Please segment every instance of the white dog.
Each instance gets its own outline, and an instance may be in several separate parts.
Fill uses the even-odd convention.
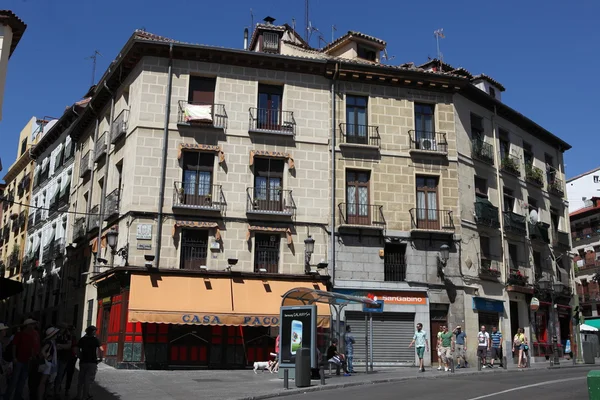
[[[263,361],[261,362],[254,362],[253,365],[253,370],[255,374],[256,374],[259,369],[263,371],[266,369],[268,369],[272,374],[271,367],[272,361]]]

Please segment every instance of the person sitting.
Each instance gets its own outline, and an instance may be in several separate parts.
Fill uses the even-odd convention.
[[[340,366],[344,371],[344,376],[349,376],[344,355],[339,353],[337,347],[337,339],[333,339],[330,346],[327,350],[327,358],[328,362],[336,366],[336,375],[340,375]]]

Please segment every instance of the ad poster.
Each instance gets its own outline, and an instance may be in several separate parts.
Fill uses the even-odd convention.
[[[280,324],[280,367],[293,367],[295,364],[295,358],[300,348],[311,348],[311,364],[312,368],[316,368],[316,340],[317,308],[313,304],[312,306],[287,306],[281,307]]]

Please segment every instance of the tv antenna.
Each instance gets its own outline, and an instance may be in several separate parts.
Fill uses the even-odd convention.
[[[332,31],[331,42],[332,44],[335,39],[335,31],[337,31],[336,25],[332,25]]]
[[[254,17],[252,7],[250,10],[250,17],[251,21],[250,26],[250,34],[252,37],[254,26]]]
[[[439,40],[445,38],[444,31],[443,33],[443,28],[434,31],[434,35],[436,39],[437,51],[437,57],[441,64],[443,60],[443,56],[440,50],[440,45]]]
[[[310,31],[309,12],[309,0],[305,0],[305,41],[308,43],[310,39],[310,34],[309,36]]]
[[[92,75],[91,86],[94,86],[95,84],[95,77],[97,61],[97,57],[102,55],[99,51],[95,50],[94,49],[94,54],[90,56],[85,58],[87,60],[91,59],[93,62]]]

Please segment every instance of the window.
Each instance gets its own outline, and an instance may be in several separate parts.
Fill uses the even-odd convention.
[[[94,305],[94,300],[89,298],[87,308],[87,312],[86,327],[91,326],[92,324],[93,309]]]
[[[489,87],[489,94],[490,96],[495,98],[496,96],[496,92],[494,88],[493,87]]]
[[[406,263],[405,258],[406,246],[402,244],[398,244],[386,243],[384,250],[384,281],[390,281],[397,282],[406,280]]]
[[[377,57],[377,52],[375,49],[362,45],[359,44],[357,49],[357,53],[358,57],[367,60],[372,61],[376,61]]]
[[[360,96],[346,95],[346,137],[354,139],[358,143],[368,143],[368,118],[367,113],[368,97]]]
[[[504,187],[503,190],[503,198],[504,202],[503,203],[505,212],[513,212],[514,208],[514,193],[511,189]]]
[[[212,105],[214,102],[214,98],[216,82],[216,78],[209,78],[193,76],[190,76],[189,88],[188,93],[188,102],[196,104],[203,104]]]
[[[483,198],[487,199],[488,197],[488,192],[487,181],[486,179],[475,176],[474,180],[475,192],[476,198]]]
[[[524,142],[523,145],[523,149],[524,159],[525,165],[533,165],[533,150],[531,144]]]
[[[484,130],[483,125],[483,118],[474,114],[470,113],[471,127],[471,131],[472,139],[483,141]]]
[[[481,259],[490,259],[491,254],[490,251],[490,238],[485,236],[480,236],[480,255]]]
[[[509,260],[510,268],[517,269],[519,265],[518,248],[518,246],[514,244],[509,243],[508,246]]]
[[[542,274],[542,262],[541,253],[537,251],[533,251],[533,256],[534,270],[536,281],[537,281],[541,278]]]
[[[554,208],[550,208],[550,213],[552,228],[553,231],[556,232],[558,231],[560,224],[560,218],[558,210]]]
[[[279,273],[280,242],[280,235],[256,234],[255,237],[254,271],[254,272]]]
[[[595,183],[599,183],[600,180],[598,175],[594,175],[593,178],[593,182]]]
[[[537,200],[531,197],[528,197],[528,211],[530,215],[531,213],[531,212],[535,210],[537,213],[538,211],[538,204]]]
[[[200,152],[183,152],[183,181],[182,185],[183,193],[182,204],[201,206],[211,204],[212,186],[214,158],[214,153]],[[119,186],[121,177],[119,173]]]
[[[281,130],[282,120],[282,108],[283,86],[278,86],[262,84],[259,84],[258,89],[257,129],[276,130]]]
[[[347,201],[346,214],[348,224],[363,225],[370,225],[370,210],[369,205],[370,191],[370,172],[366,171],[353,171],[351,170],[346,172],[346,198]]]
[[[262,37],[262,50],[265,52],[272,52],[279,53],[279,34],[275,32],[263,32]]]
[[[26,138],[22,141],[20,151],[20,155],[23,155],[25,152],[27,148],[27,138]]]
[[[414,107],[415,109],[415,137],[417,148],[430,149],[432,145],[426,146],[429,144],[422,142],[426,140],[433,141],[435,138],[434,133],[435,129],[434,122],[434,105],[428,104],[415,103]]]
[[[438,213],[438,178],[434,177],[416,176],[416,183],[417,215],[417,227],[420,229],[439,229],[440,223]]]
[[[283,183],[284,159],[262,158],[255,158],[254,163],[254,186],[253,205],[255,210],[283,212],[283,196],[282,191]]]
[[[206,266],[208,246],[208,230],[190,229],[185,229],[182,231],[181,248],[181,253],[180,268],[190,270],[199,270],[201,266]]]
[[[502,160],[506,159],[510,154],[510,146],[509,133],[506,131],[500,128],[499,133],[500,152],[501,158]]]

